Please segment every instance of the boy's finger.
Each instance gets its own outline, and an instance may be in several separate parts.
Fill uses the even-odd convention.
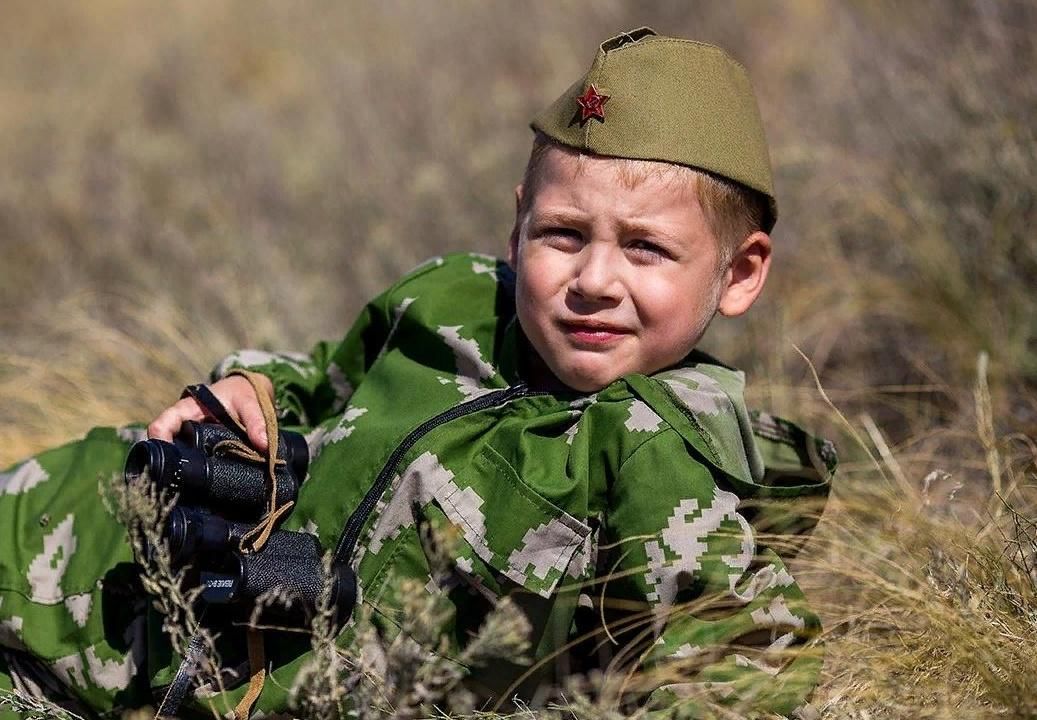
[[[159,439],[172,442],[174,434],[178,432],[183,421],[188,420],[200,421],[204,419],[205,413],[199,404],[192,398],[186,398],[167,408],[149,424],[147,431],[148,437],[152,439]]]
[[[239,406],[235,408],[238,412],[238,419],[244,427],[250,439],[257,450],[264,451],[268,448],[268,442],[264,420],[260,406],[251,395],[247,401],[242,401]]]

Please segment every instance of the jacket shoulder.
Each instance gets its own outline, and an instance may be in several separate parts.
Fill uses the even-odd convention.
[[[706,356],[693,356],[683,365],[650,376],[636,375],[625,378],[632,392],[671,427],[679,433],[701,458],[741,488],[739,495],[796,496],[826,494],[836,465],[835,451],[831,443],[811,435],[793,423],[770,414],[748,411],[743,399],[745,380],[743,372],[723,365]]]
[[[452,283],[469,281],[483,282],[487,279],[498,281],[511,281],[514,275],[506,262],[494,256],[475,252],[455,252],[432,257],[422,262],[404,275],[392,286],[391,291],[429,284]]]

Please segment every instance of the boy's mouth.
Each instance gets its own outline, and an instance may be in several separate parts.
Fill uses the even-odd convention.
[[[612,344],[631,332],[628,328],[622,326],[595,320],[561,320],[560,325],[565,334],[579,345],[594,346],[594,347]]]

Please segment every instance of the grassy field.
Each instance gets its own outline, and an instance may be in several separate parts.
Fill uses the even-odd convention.
[[[715,323],[704,347],[749,372],[752,402],[837,439],[844,460],[825,519],[796,569],[829,630],[826,676],[816,702],[831,718],[1037,717],[1037,543],[1037,245],[1030,234],[1037,220],[1037,8],[1025,0],[938,2],[647,2],[641,3],[315,2],[212,0],[207,3],[7,1],[0,31],[0,444],[0,467],[98,425],[149,419],[233,348],[304,349],[319,338],[340,336],[365,298],[429,255],[460,249],[501,252],[514,216],[512,194],[529,148],[528,118],[584,71],[601,39],[637,25],[722,44],[748,67],[758,93],[775,167],[781,218],[775,233],[776,265],[763,299],[745,320]]]

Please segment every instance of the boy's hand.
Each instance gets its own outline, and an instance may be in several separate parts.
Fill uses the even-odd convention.
[[[254,391],[248,380],[241,376],[233,375],[209,385],[210,390],[224,406],[230,415],[244,427],[252,444],[258,451],[266,451],[268,444],[262,412]],[[187,397],[167,408],[148,425],[147,432],[149,438],[165,440],[171,442],[185,420],[200,421],[213,419],[194,398]],[[273,399],[273,384],[268,378],[261,376],[261,383],[265,392]]]

